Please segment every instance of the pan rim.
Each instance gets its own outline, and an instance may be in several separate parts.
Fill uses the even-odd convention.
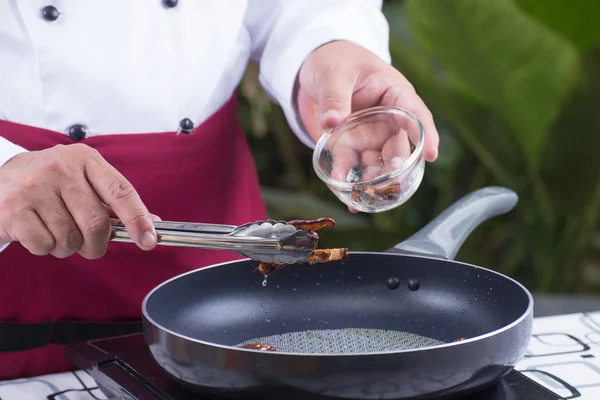
[[[153,288],[144,298],[142,302],[142,315],[153,327],[178,338],[201,345],[232,351],[238,351],[269,356],[288,356],[320,358],[355,357],[359,356],[366,357],[388,356],[444,349],[456,346],[465,346],[471,343],[478,342],[505,332],[519,325],[533,313],[533,296],[525,286],[511,277],[490,269],[465,262],[425,255],[407,254],[399,254],[379,252],[352,251],[348,254],[365,255],[372,255],[417,258],[448,262],[452,264],[458,264],[470,267],[494,274],[515,284],[527,295],[528,301],[527,307],[523,314],[509,324],[490,332],[460,341],[403,350],[345,354],[331,353],[306,353],[261,351],[224,345],[190,337],[173,331],[156,322],[149,314],[146,306],[153,293],[172,282],[187,275],[211,268],[232,264],[236,264],[252,260],[247,258],[215,264],[183,273],[166,280]]]

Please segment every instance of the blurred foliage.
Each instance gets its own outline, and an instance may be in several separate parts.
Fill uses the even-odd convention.
[[[407,76],[434,114],[441,138],[439,160],[427,166],[425,178],[419,190],[411,200],[398,209],[375,215],[352,215],[317,178],[311,168],[311,150],[302,145],[290,130],[280,108],[270,103],[258,83],[256,65],[250,64],[240,89],[240,115],[252,146],[271,217],[287,219],[328,215],[339,221],[335,229],[320,236],[322,246],[346,245],[353,250],[382,251],[412,234],[456,200],[471,191],[487,185],[502,185],[514,190],[521,196],[516,211],[485,223],[472,234],[456,258],[460,260],[489,267],[513,276],[533,290],[563,292],[600,292],[600,234],[598,228],[600,196],[600,115],[596,110],[600,89],[600,2],[549,0],[399,0],[386,2],[384,9],[391,31],[390,48],[394,66]]]

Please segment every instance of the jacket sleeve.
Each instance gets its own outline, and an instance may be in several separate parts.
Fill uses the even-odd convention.
[[[293,91],[297,75],[304,60],[317,47],[334,40],[347,40],[368,49],[386,62],[390,64],[389,43],[389,26],[382,12],[382,0],[249,0],[245,20],[245,24],[252,41],[252,58],[258,62],[260,67],[260,83],[271,99],[282,107],[290,127],[303,143],[312,148],[314,143],[303,126],[293,98]]]
[[[18,154],[22,153],[27,151],[27,150],[13,143],[2,137],[0,137],[0,168],[9,160]],[[5,245],[0,244],[0,253],[10,244],[3,244]]]

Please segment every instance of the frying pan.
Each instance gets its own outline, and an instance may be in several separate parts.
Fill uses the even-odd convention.
[[[460,247],[474,228],[487,219],[510,211],[517,204],[517,194],[503,187],[487,187],[471,193],[459,200],[413,236],[386,252],[351,252],[347,260],[314,265],[289,265],[270,276],[266,286],[262,286],[263,277],[256,270],[257,262],[244,260],[215,265],[175,277],[154,288],[143,301],[143,323],[146,342],[155,361],[175,381],[196,392],[230,398],[255,396],[262,399],[323,398],[379,399],[437,398],[477,391],[496,382],[511,371],[527,349],[532,329],[533,299],[527,289],[511,278],[488,269],[452,260]],[[276,352],[241,348],[246,343],[258,343],[274,345]]]

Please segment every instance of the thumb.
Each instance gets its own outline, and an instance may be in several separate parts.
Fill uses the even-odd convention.
[[[336,126],[346,117],[351,113],[352,97],[356,80],[357,78],[349,77],[347,73],[338,70],[336,71],[331,71],[321,77],[318,93],[318,104],[320,116],[320,124],[325,129],[329,129]]]

